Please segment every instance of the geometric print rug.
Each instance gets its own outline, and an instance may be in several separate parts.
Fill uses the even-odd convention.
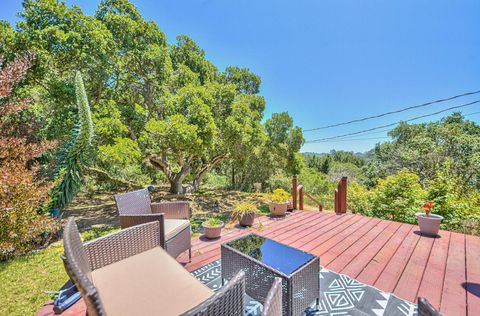
[[[417,315],[417,305],[399,298],[393,294],[382,291],[376,288],[359,282],[345,275],[336,273],[321,267],[319,278],[320,278],[320,300],[319,309],[316,308],[314,303],[304,313],[305,316],[321,316],[325,315],[340,316],[349,316],[366,315],[379,316],[383,315],[388,316],[412,316]],[[221,286],[221,261],[217,260],[198,269],[192,272],[195,277],[214,291],[218,290]],[[261,314],[263,305],[246,295],[245,316],[256,316]]]

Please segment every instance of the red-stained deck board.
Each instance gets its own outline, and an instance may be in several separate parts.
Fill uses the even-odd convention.
[[[405,238],[400,246],[397,250],[392,256],[382,272],[374,284],[378,288],[384,291],[391,292],[393,291],[404,270],[417,243],[420,238],[420,236],[411,231]]]
[[[446,315],[459,316],[466,315],[467,306],[466,305],[466,291],[464,287],[466,280],[465,270],[466,266],[465,257],[465,235],[456,233],[452,233],[451,235],[446,266],[445,277],[441,300],[440,311]]]
[[[305,229],[300,228],[295,234],[285,238],[283,242],[287,243],[293,247],[299,247],[317,239],[319,235],[320,236],[324,234],[329,231],[333,230],[344,222],[349,220],[350,216],[345,216],[343,217],[332,214],[327,217],[316,223]]]
[[[354,258],[350,258],[349,260],[340,271],[342,273],[356,278],[360,272],[361,272],[383,247],[397,231],[402,225],[401,223],[393,222],[382,233],[378,234],[372,242],[362,249],[359,248],[361,247],[353,246],[357,253]],[[329,265],[332,266],[339,257],[333,262]],[[341,269],[338,266],[337,269]]]
[[[192,242],[192,260],[198,256],[206,253],[219,247],[220,244],[234,239],[249,233],[257,232],[259,230],[239,228],[234,229],[224,229],[220,238],[215,240],[210,240],[206,239],[202,236],[195,237],[193,240],[197,240],[197,243]],[[266,216],[262,216],[261,218],[267,218],[267,221],[263,220],[262,223],[264,226],[261,231],[270,232],[283,229],[287,226],[287,229],[292,229],[298,226],[300,221],[304,218],[313,216],[316,214],[312,212],[297,212],[290,215],[282,220],[278,219],[272,219]],[[182,263],[189,259],[186,253],[180,256],[179,258]]]
[[[325,221],[325,223],[319,223],[314,232],[302,238],[295,241],[289,245],[298,248],[303,247],[304,250],[309,251],[319,244],[329,236],[331,237],[335,235],[353,223],[356,217],[351,215],[335,215],[332,217],[333,221]]]
[[[300,226],[296,226],[292,228],[291,228],[287,231],[278,231],[274,233],[259,231],[258,234],[284,243],[290,243],[286,241],[291,241],[296,239],[296,236],[302,232],[307,228],[308,228],[316,221],[322,221],[322,218],[327,217],[329,216],[318,216],[318,215],[311,218],[307,218],[308,222]]]
[[[430,254],[427,265],[427,269],[424,274],[421,282],[417,296],[420,297],[428,297],[430,303],[438,309],[440,305],[445,273],[450,237],[450,232],[446,231],[440,232],[441,238],[435,238]]]
[[[475,315],[480,314],[480,238],[472,236],[466,235],[466,260],[467,282],[466,286],[467,294],[467,309],[468,315]]]
[[[263,235],[268,235],[272,239],[280,238],[285,239],[289,237],[297,235],[299,233],[299,229],[306,230],[316,226],[319,223],[323,221],[327,218],[332,217],[332,215],[324,212],[320,213],[321,212],[315,213],[312,212],[312,215],[308,217],[304,217],[301,221],[297,222],[295,226],[291,225],[281,230],[277,230],[274,232],[262,231],[258,231]]]
[[[400,228],[396,232],[394,235],[382,248],[373,258],[363,269],[360,274],[356,277],[358,281],[368,284],[374,284],[383,271],[386,266],[392,257],[405,239],[408,234],[413,234],[414,226],[406,224],[402,224]]]
[[[302,245],[302,241],[298,241],[298,243],[294,243],[294,247],[301,248],[302,250],[317,254],[318,255],[317,248],[321,247],[328,242],[330,242],[329,248],[335,245],[340,237],[341,239],[343,234],[349,231],[353,231],[355,227],[359,227],[361,224],[361,222],[366,223],[370,220],[368,219],[363,219],[356,216],[350,217],[344,216],[346,217],[341,217],[335,222],[336,226],[325,230],[327,227],[319,229],[318,234],[316,234],[314,238]],[[333,238],[337,238],[336,240]]]
[[[234,234],[222,235],[219,239],[213,240],[204,240],[204,247],[192,247],[192,260],[184,266],[190,271],[192,271],[208,263],[218,259],[220,256],[220,246],[221,244],[232,240],[249,233],[256,233],[261,235],[268,234],[272,234],[278,231],[293,229],[303,226],[300,224],[305,217],[312,218],[320,215],[316,212],[298,212],[290,215],[282,221],[278,220],[276,224],[272,225],[267,229],[255,230],[257,229],[235,229],[240,233]],[[179,261],[185,262],[186,258],[184,253]]]
[[[418,287],[419,288],[428,260],[434,240],[434,238],[422,236],[416,246],[409,261],[406,266],[394,290],[394,294],[409,301],[415,301]]]
[[[319,255],[321,264],[333,270],[337,270],[364,283],[388,292],[392,292],[415,303],[417,295],[425,297],[446,316],[467,315],[480,315],[480,238],[441,230],[439,239],[419,236],[417,226],[388,221],[351,214],[338,215],[330,212],[297,211],[284,218],[274,218],[263,216],[258,219],[263,225],[262,229],[245,229],[237,227],[224,230],[221,238],[213,241],[198,237],[192,238],[192,261],[184,266],[187,270],[192,271],[220,258],[220,248],[222,243],[252,232],[257,233],[297,248]],[[81,301],[62,315],[75,316],[85,316],[85,306]],[[53,315],[52,305],[45,305],[36,315]],[[185,262],[187,257],[183,255],[177,259],[181,262]]]
[[[341,254],[352,244],[357,240],[367,233],[381,221],[377,219],[371,219],[364,222],[362,218],[360,220],[319,246],[315,248],[311,253],[321,256],[321,264],[328,268],[328,264]]]
[[[395,226],[394,230],[398,227],[397,223],[385,221],[382,221],[379,223],[364,235],[358,239],[352,244],[342,253],[329,263],[323,262],[327,264],[329,269],[340,272],[344,269],[346,265],[355,259],[358,254],[365,253],[366,248],[380,235],[389,234],[384,232],[393,226]]]

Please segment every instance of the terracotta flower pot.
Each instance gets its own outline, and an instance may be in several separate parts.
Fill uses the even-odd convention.
[[[277,202],[271,202],[269,205],[270,210],[272,215],[277,216],[283,216],[286,214],[288,206],[288,202],[281,202],[283,203]]]
[[[204,234],[206,238],[211,239],[219,238],[221,235],[221,231],[224,226],[224,222],[221,222],[220,225],[214,226],[208,226],[208,224],[204,223],[202,225],[204,229]]]
[[[419,227],[422,234],[423,234],[431,236],[437,236],[439,231],[441,222],[443,219],[443,217],[439,215],[435,214],[431,214],[428,216],[424,213],[416,213],[417,218]]]
[[[250,226],[252,226],[254,222],[255,217],[255,213],[253,212],[247,212],[249,213],[245,213],[240,220],[240,225],[245,227]]]

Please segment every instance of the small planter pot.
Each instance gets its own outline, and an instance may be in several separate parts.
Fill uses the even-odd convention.
[[[253,225],[255,218],[255,212],[250,212],[245,214],[244,214],[240,220],[240,225],[244,227],[249,227]]]
[[[221,224],[217,226],[209,226],[205,223],[202,224],[202,225],[204,229],[204,236],[209,239],[215,239],[220,237],[221,235],[221,231],[224,226],[224,224],[222,221]]]
[[[270,211],[272,215],[277,216],[283,216],[286,214],[288,207],[289,202],[278,203],[280,202],[271,202],[269,205]]]
[[[420,231],[423,234],[431,236],[438,236],[438,234],[440,227],[441,222],[443,219],[443,217],[439,215],[435,214],[431,214],[428,216],[424,213],[416,213],[417,218]]]

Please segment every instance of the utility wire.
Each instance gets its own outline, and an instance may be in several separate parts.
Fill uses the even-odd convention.
[[[472,105],[478,103],[480,103],[480,99],[472,102],[465,104],[460,105],[447,108],[433,113],[419,116],[406,120],[404,120],[397,122],[368,129],[360,131],[330,137],[317,139],[304,142],[307,143],[312,143],[319,142],[332,139],[343,138],[347,136],[356,135],[371,131],[396,125],[402,122],[408,122],[422,118],[423,118],[439,114],[450,110],[464,107]]]
[[[452,100],[458,98],[462,97],[476,94],[480,93],[480,90],[475,91],[462,94],[453,96],[448,98],[440,99],[421,104],[408,107],[393,111],[387,112],[380,114],[353,120],[334,124],[330,125],[323,126],[316,128],[308,129],[304,129],[303,132],[308,132],[313,131],[330,128],[354,123],[368,120],[385,116],[402,112],[409,110],[423,107],[434,104]]]
[[[389,137],[380,137],[360,138],[356,138],[354,137],[376,134],[381,133],[388,132],[392,130],[391,128],[388,128],[381,130],[367,133],[363,133],[360,135],[349,136],[344,138],[334,140],[318,141],[318,143],[330,142],[345,141],[369,140],[373,140],[375,139],[379,140],[382,139],[391,138]],[[480,110],[475,112],[467,113],[468,114],[463,114],[464,118],[472,115],[480,114]]]
[[[391,131],[393,129],[391,128],[385,128],[387,129],[383,129],[371,132],[366,133],[368,132],[362,133],[361,135],[357,135],[349,136],[341,139],[350,140],[356,140],[351,138],[360,136],[364,136],[369,135],[382,133]],[[465,117],[466,117],[477,114],[480,114],[480,111],[475,111],[477,112],[465,113],[467,114],[461,114]],[[381,139],[385,137],[383,137],[378,137],[378,139]],[[373,139],[375,138],[371,138],[369,139]]]
[[[341,141],[355,141],[372,140],[377,140],[391,138],[389,137],[371,137],[369,138],[359,138],[347,139],[331,140],[319,141],[318,143],[336,142]]]

